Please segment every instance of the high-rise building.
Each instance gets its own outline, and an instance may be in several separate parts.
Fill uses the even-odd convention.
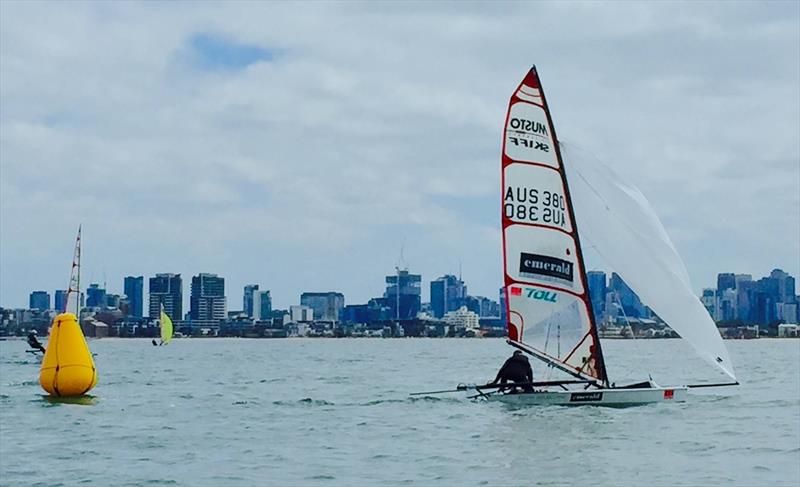
[[[43,311],[50,309],[50,296],[48,292],[44,291],[34,291],[30,293],[29,302],[29,308],[38,310]]]
[[[719,321],[730,321],[738,318],[737,313],[737,293],[735,289],[731,288],[726,288],[720,293],[718,290],[718,304],[719,308],[717,317]]]
[[[87,288],[87,298],[86,303],[87,307],[92,308],[106,308],[106,291],[104,288],[100,288],[99,284],[90,284],[89,288]]]
[[[621,306],[622,310],[627,318],[639,318],[646,317],[646,313],[645,308],[637,294],[631,289],[617,273],[612,273],[609,287],[613,294],[613,298],[612,302],[615,301]]]
[[[442,318],[448,312],[457,310],[462,306],[466,305],[467,287],[461,279],[451,275],[445,275],[430,283],[431,310],[433,315],[438,318]]]
[[[774,269],[769,277],[777,282],[777,294],[778,302],[785,303],[793,303],[795,299],[795,279],[785,272],[780,269]]]
[[[272,314],[272,305],[270,291],[268,290],[261,291],[254,291],[252,295],[252,315],[251,317],[257,320],[267,320],[271,318]]]
[[[67,290],[56,290],[54,300],[54,307],[57,312],[61,313],[65,312],[66,308],[68,292]]]
[[[736,286],[736,278],[735,274],[731,273],[719,273],[717,283],[717,292],[719,296],[726,289],[734,289]]]
[[[390,308],[392,312],[392,319],[398,319],[402,320],[415,318],[421,307],[421,275],[410,274],[408,270],[403,270],[397,269],[396,274],[385,277],[386,289],[383,298],[384,305]]]
[[[254,304],[254,292],[259,289],[259,284],[250,284],[244,286],[243,297],[243,311],[247,316],[251,317],[255,317]]]
[[[336,321],[341,320],[341,316],[345,305],[344,294],[337,292],[305,292],[301,294],[300,304],[312,308],[314,313],[314,320]]]
[[[128,276],[124,278],[124,293],[127,297],[128,307],[128,315],[139,318],[143,317],[143,276]]]
[[[602,271],[587,271],[587,284],[593,311],[596,321],[601,321],[604,315],[607,286],[606,274]]]
[[[182,279],[180,274],[166,273],[161,273],[152,278],[149,278],[149,317],[159,319],[161,306],[163,304],[165,312],[173,321],[183,319],[183,314],[182,301],[183,297],[182,292]]]
[[[224,279],[215,274],[205,273],[201,273],[192,278],[190,302],[190,319],[194,321],[219,320],[225,319],[227,310],[224,286]]]

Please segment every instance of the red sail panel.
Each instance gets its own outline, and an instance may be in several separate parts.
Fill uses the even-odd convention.
[[[581,250],[566,178],[552,122],[536,71],[533,67],[511,97],[505,124],[502,159],[502,223],[508,335],[511,340],[520,342],[582,374],[606,381],[606,375],[587,288]]]

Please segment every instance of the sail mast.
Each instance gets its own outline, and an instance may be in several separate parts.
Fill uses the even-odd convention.
[[[554,143],[556,156],[559,164],[559,170],[563,181],[565,196],[568,202],[567,207],[572,225],[572,233],[576,243],[577,261],[579,269],[580,277],[586,285],[584,300],[588,311],[588,315],[590,322],[590,330],[594,339],[595,351],[595,358],[600,376],[600,380],[607,384],[609,383],[601,344],[597,328],[595,315],[588,288],[588,282],[578,229],[578,225],[574,214],[574,210],[570,193],[568,180],[566,174],[556,132],[543,87],[534,64],[531,69],[538,83],[545,112]]]

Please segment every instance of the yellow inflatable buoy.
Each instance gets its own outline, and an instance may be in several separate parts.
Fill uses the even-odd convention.
[[[58,396],[80,396],[92,389],[97,384],[97,375],[92,356],[75,315],[71,313],[62,313],[56,317],[51,328],[47,347],[42,362],[39,380],[43,389],[51,395]]]

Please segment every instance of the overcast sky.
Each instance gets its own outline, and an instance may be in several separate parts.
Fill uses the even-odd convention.
[[[501,280],[499,160],[503,122],[510,95],[532,64],[537,65],[560,138],[593,153],[638,186],[652,203],[684,259],[696,291],[715,284],[718,271],[764,275],[776,267],[800,275],[800,2],[436,3],[121,3],[0,2],[0,306],[26,307],[30,291],[67,288],[75,232],[81,222],[84,230],[84,283],[107,281],[109,292],[121,293],[123,276],[174,272],[183,274],[186,303],[191,275],[207,271],[225,276],[229,310],[241,309],[242,285],[254,282],[271,291],[276,308],[298,303],[301,291],[342,291],[350,305],[382,294],[385,275],[394,271],[402,246],[408,268],[423,275],[423,301],[428,299],[429,281],[445,273],[462,273],[471,293],[496,299]]]

